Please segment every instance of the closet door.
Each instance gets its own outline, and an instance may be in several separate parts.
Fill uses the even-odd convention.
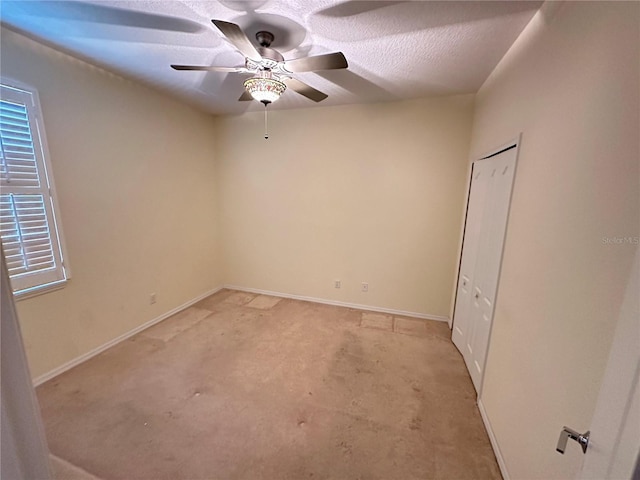
[[[479,391],[482,381],[488,347],[495,302],[498,289],[499,277],[516,161],[516,146],[500,153],[475,162],[468,206],[467,219],[453,328],[453,341],[463,355],[475,387]]]
[[[478,249],[480,241],[482,221],[485,210],[484,206],[490,181],[489,170],[486,163],[475,162],[473,166],[472,177],[468,203],[460,272],[459,272],[457,293],[453,325],[452,340],[466,360],[469,346],[467,340],[471,326],[471,305],[473,297],[472,287],[474,283],[474,276]]]

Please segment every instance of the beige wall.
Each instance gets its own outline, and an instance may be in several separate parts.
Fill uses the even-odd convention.
[[[473,158],[523,132],[504,256],[504,261],[482,399],[511,478],[573,478],[583,457],[578,445],[571,444],[563,457],[553,451],[563,424],[581,430],[589,429],[635,247],[629,243],[614,245],[603,243],[605,237],[635,237],[639,236],[639,90],[640,3],[569,2],[548,4],[538,13],[481,89],[477,97],[471,149]]]
[[[32,374],[37,377],[220,285],[223,279],[217,262],[214,122],[211,117],[167,98],[163,95],[69,57],[4,29],[1,40],[1,74],[31,85],[39,92],[60,208],[60,213],[73,277],[64,289],[17,302],[18,309]],[[149,305],[150,292],[157,292],[157,304]]]
[[[260,112],[219,119],[217,126],[220,166],[219,186],[222,241],[226,284],[445,317],[449,316],[465,190],[473,95],[362,106],[348,106],[270,112],[270,140],[263,139],[264,115]],[[362,282],[369,282],[369,293],[360,292]],[[334,289],[334,279],[341,279],[342,289]]]

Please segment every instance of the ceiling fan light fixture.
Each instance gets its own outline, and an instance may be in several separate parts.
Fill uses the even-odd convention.
[[[244,81],[244,87],[251,95],[254,99],[266,105],[266,104],[274,102],[279,99],[286,89],[286,84],[274,78],[265,76],[255,76]]]

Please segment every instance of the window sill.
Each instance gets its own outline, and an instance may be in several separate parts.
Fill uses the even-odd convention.
[[[13,295],[16,302],[31,298],[45,294],[57,290],[59,290],[65,287],[68,280],[66,279],[52,283],[19,291],[14,293]]]

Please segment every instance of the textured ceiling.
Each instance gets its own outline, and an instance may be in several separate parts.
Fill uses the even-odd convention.
[[[169,64],[244,66],[244,58],[222,35],[210,19],[223,20],[239,24],[253,42],[255,31],[268,30],[276,35],[273,45],[286,59],[342,51],[349,62],[349,69],[295,74],[297,78],[330,96],[318,104],[288,89],[272,108],[289,108],[375,102],[437,95],[475,93],[540,6],[542,1],[348,1],[333,0],[171,1],[122,0],[118,1],[2,1],[0,17],[3,24],[47,44],[127,77],[155,86],[214,114],[235,114],[263,108],[258,102],[238,102],[246,74],[233,73],[174,71]]]

